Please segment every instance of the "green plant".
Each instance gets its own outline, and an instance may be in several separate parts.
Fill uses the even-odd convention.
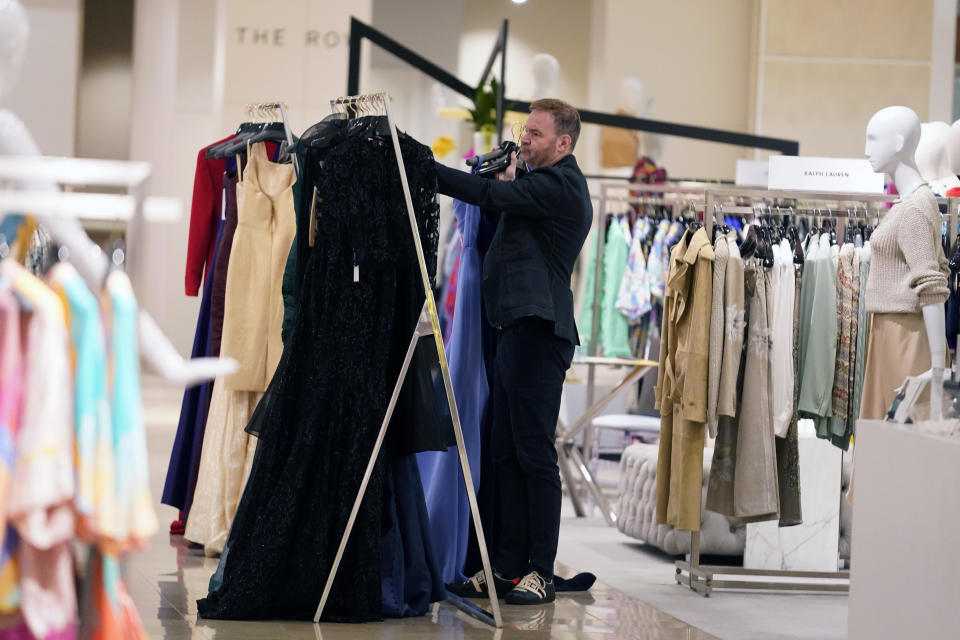
[[[474,101],[474,107],[469,110],[476,131],[496,131],[496,103],[498,88],[498,83],[495,79],[491,79],[489,83],[477,90]]]

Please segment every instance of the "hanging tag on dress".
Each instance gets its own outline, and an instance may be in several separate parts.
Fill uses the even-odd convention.
[[[353,271],[353,282],[358,283],[360,278],[359,273],[359,266],[356,254],[356,250],[354,248],[353,253],[354,268]]]
[[[226,220],[226,187],[223,186],[221,194],[221,220]]]

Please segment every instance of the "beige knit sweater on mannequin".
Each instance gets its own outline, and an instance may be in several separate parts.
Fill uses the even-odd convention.
[[[867,311],[874,313],[917,313],[923,306],[945,302],[950,294],[947,278],[948,263],[941,246],[941,221],[937,201],[931,189],[925,183],[895,203],[870,238],[872,257],[867,287]]]

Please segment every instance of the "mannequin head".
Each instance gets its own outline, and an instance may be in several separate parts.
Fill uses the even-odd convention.
[[[652,97],[644,101],[644,86],[642,81],[638,78],[634,76],[626,76],[619,82],[619,109],[637,117],[641,117],[646,116],[649,109],[652,104]]]
[[[912,109],[902,106],[892,106],[879,110],[869,121],[866,130],[866,138],[865,153],[874,171],[895,175],[899,166],[904,165],[919,173],[916,168],[915,154],[921,133],[921,121]]]
[[[924,180],[931,181],[951,175],[950,163],[947,153],[947,143],[950,130],[950,126],[943,122],[931,122],[921,124],[921,134],[915,155],[917,167]]]
[[[554,94],[559,75],[559,63],[555,57],[546,53],[541,53],[534,56],[532,60],[531,70],[534,81],[533,99],[545,98]]]
[[[950,170],[953,175],[960,175],[960,119],[950,126],[950,130],[947,136],[947,154],[950,165]]]
[[[29,28],[26,12],[18,0],[0,0],[0,101],[11,92],[18,79],[26,49],[29,32]]]

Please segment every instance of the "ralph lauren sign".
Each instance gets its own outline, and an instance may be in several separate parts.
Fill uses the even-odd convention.
[[[874,173],[867,159],[827,158],[784,156],[771,156],[769,160],[768,188],[798,190],[837,192],[876,193],[883,193],[884,185],[884,175]]]

